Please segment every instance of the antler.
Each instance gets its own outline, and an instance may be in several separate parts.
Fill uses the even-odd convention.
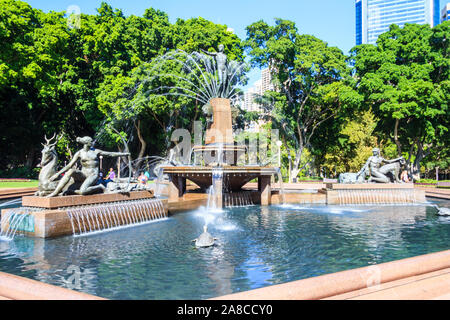
[[[57,137],[55,132],[54,134],[49,140],[46,136],[46,134],[44,137],[46,141],[46,142],[45,146],[43,143],[44,146],[52,147],[56,145],[58,141],[62,136],[62,134],[59,134]],[[54,143],[51,143],[53,139],[55,139]],[[55,138],[56,136],[56,140]]]
[[[49,139],[47,139],[46,134],[44,137],[46,141],[46,144],[49,144],[51,141],[52,140],[55,138],[56,134],[55,132],[53,136],[53,137]]]

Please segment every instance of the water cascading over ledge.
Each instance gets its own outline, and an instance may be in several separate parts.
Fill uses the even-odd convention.
[[[407,204],[422,203],[426,202],[425,193],[423,190],[415,188],[413,184],[379,184],[368,183],[364,184],[327,184],[326,189],[322,192],[326,193],[326,203],[334,205],[359,204]]]
[[[161,200],[157,199],[143,200],[109,203],[99,205],[78,207],[70,208],[67,212],[72,227],[73,235],[82,235],[96,232],[109,231],[125,227],[147,223],[153,221],[167,218],[167,213]]]
[[[0,224],[0,240],[13,240],[16,233],[22,231],[30,231],[34,229],[34,220],[33,213],[35,213],[44,210],[40,208],[24,207],[21,208],[15,208],[10,210],[6,212],[1,215]]]
[[[251,192],[249,191],[240,191],[242,192],[225,193],[224,196],[224,206],[227,207],[246,207],[244,206],[254,205]]]
[[[22,203],[38,203],[38,207],[27,206],[13,209],[5,209],[1,211],[2,216],[0,232],[4,235],[3,240],[10,240],[14,234],[23,234],[30,237],[47,238],[53,238],[61,236],[87,234],[93,232],[109,231],[114,229],[137,225],[163,219],[168,217],[168,200],[161,198],[155,198],[149,192],[136,192],[128,194],[108,194],[85,196],[69,196],[52,198],[32,197],[24,197]]]

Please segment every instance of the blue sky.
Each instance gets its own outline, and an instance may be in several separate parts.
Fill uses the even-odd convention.
[[[337,46],[346,54],[355,44],[355,13],[354,0],[229,0],[223,1],[209,0],[108,0],[106,2],[115,8],[120,8],[127,15],[142,15],[146,8],[152,7],[167,12],[172,23],[178,18],[186,19],[199,16],[219,24],[224,24],[233,29],[241,39],[245,39],[246,34],[245,29],[248,25],[261,19],[272,24],[275,18],[281,18],[294,21],[301,33],[311,34],[327,42],[332,46]],[[57,1],[43,0],[24,0],[32,6],[47,11],[51,10],[64,11],[71,5],[77,5],[83,13],[92,14],[96,13],[95,9],[100,6],[101,0],[61,0]],[[250,86],[259,76],[259,71],[255,70],[250,73]],[[441,9],[447,0],[441,0]]]

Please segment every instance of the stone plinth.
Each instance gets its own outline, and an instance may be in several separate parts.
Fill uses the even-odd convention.
[[[403,189],[414,189],[414,184],[410,183],[374,183],[352,184],[329,183],[328,183],[326,183],[326,187],[327,189],[336,190],[366,190],[371,189],[369,190],[380,189],[396,189],[394,190]]]
[[[223,175],[223,193],[233,191],[238,191],[248,182],[254,179],[258,179],[258,190],[260,197],[258,203],[268,206],[271,202],[271,195],[270,180],[271,176],[277,172],[275,168],[271,167],[243,166],[224,166],[220,168]],[[163,167],[164,173],[169,175],[170,182],[169,187],[169,202],[181,201],[182,198],[186,191],[186,179],[190,180],[202,188],[204,191],[212,185],[212,180],[213,170],[218,169],[213,167]]]
[[[422,189],[414,188],[414,184],[399,184],[367,183],[365,184],[327,184],[327,187],[324,191],[327,198],[327,204],[380,204],[396,204],[419,203],[423,203],[426,201],[425,197],[425,193]]]
[[[213,122],[210,128],[207,129],[205,139],[205,145],[216,143],[225,144],[234,144],[234,141],[232,133],[232,121],[230,101],[229,99],[219,98],[210,99],[210,103],[213,109]]]
[[[162,200],[147,198],[151,201],[159,201],[160,205],[157,204],[136,206],[133,210],[126,210],[126,206],[136,204],[136,201],[124,202],[118,205],[114,205],[106,211],[102,212],[98,205],[83,206],[81,211],[80,207],[76,208],[67,207],[63,209],[53,210],[27,211],[24,207],[24,213],[28,214],[26,224],[18,227],[17,232],[33,237],[44,238],[52,238],[62,236],[102,230],[107,230],[116,227],[140,223],[168,216],[168,199],[162,199]],[[3,220],[7,215],[10,210],[18,214],[22,214],[19,209],[5,209],[1,211]],[[5,229],[9,228],[9,220],[1,222],[1,228]],[[138,200],[146,200],[144,197]],[[105,207],[109,204],[105,202]],[[72,219],[69,214],[73,214]]]
[[[51,198],[34,196],[22,197],[22,205],[28,207],[36,207],[52,209],[75,206],[96,204],[112,202],[145,199],[154,197],[153,190],[148,191],[135,191],[128,193],[110,193],[90,195],[83,196],[79,195],[51,197]]]

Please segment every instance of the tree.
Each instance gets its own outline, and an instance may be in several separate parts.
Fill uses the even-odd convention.
[[[450,96],[448,41],[450,33],[450,22],[446,22],[432,29],[427,25],[406,24],[403,29],[396,25],[392,25],[389,31],[379,36],[376,46],[372,45],[361,45],[354,48],[352,54],[360,93],[364,95],[366,106],[370,106],[379,120],[376,130],[380,136],[392,138],[397,147],[398,156],[405,155],[412,174],[416,175],[420,174],[420,164],[432,151],[439,144],[448,145],[449,139],[448,129],[449,119],[448,103]]]
[[[149,34],[156,35],[150,37],[152,48],[147,56],[141,58],[139,63],[130,72],[108,78],[103,84],[103,89],[98,97],[99,107],[106,116],[113,120],[121,119],[135,121],[134,127],[141,145],[138,157],[144,156],[146,142],[140,128],[147,127],[154,128],[148,132],[160,132],[155,140],[155,134],[150,134],[149,143],[158,147],[158,152],[166,152],[168,147],[169,139],[172,129],[181,128],[191,129],[195,120],[204,120],[201,110],[202,105],[188,97],[161,95],[157,88],[190,86],[179,78],[187,76],[183,73],[182,64],[166,59],[161,59],[164,54],[178,50],[182,50],[188,53],[202,50],[212,50],[220,44],[224,45],[226,53],[230,59],[243,60],[243,51],[238,37],[232,33],[228,32],[226,26],[215,24],[202,18],[194,18],[186,20],[178,19],[176,23],[172,25],[168,23],[168,17],[159,12],[149,8],[143,18],[133,17],[133,23],[129,25],[134,31],[133,37],[135,41],[140,42],[147,38]],[[136,31],[136,25],[143,27]],[[131,46],[130,51],[135,50],[135,46]],[[127,28],[124,33],[129,33]]]
[[[6,167],[24,163],[28,166],[34,166],[42,137],[46,133],[63,129],[68,124],[71,117],[76,117],[77,113],[71,106],[70,102],[73,97],[68,78],[73,75],[70,64],[72,55],[70,46],[71,36],[63,13],[50,12],[46,13],[32,8],[26,3],[19,1],[2,0],[0,4],[0,39],[2,43],[0,50],[0,69],[2,74],[0,81],[0,111],[9,117],[2,117],[0,129],[3,139],[0,146],[0,150],[7,151],[3,159],[2,167]],[[81,121],[78,126],[83,127]]]
[[[269,67],[272,71],[272,75],[276,83],[277,91],[270,94],[276,100],[271,115],[274,121],[280,123],[285,140],[294,140],[293,151],[295,155],[291,176],[295,178],[302,169],[300,165],[305,148],[314,149],[312,139],[317,131],[327,120],[331,119],[347,108],[356,108],[360,100],[359,96],[352,88],[349,68],[346,62],[346,58],[337,47],[329,47],[327,43],[313,36],[299,34],[293,22],[277,18],[273,27],[263,21],[259,21],[247,27],[247,38],[245,46],[249,53],[252,65],[260,68]]]
[[[371,110],[365,111],[357,111],[347,115],[343,120],[339,122],[339,132],[335,138],[336,143],[325,143],[326,153],[320,157],[322,166],[325,167],[327,172],[334,172],[338,173],[347,172],[358,172],[367,160],[372,154],[373,147],[377,145],[377,139],[374,134],[374,130],[377,124],[377,121]],[[324,139],[323,135],[321,138]]]

